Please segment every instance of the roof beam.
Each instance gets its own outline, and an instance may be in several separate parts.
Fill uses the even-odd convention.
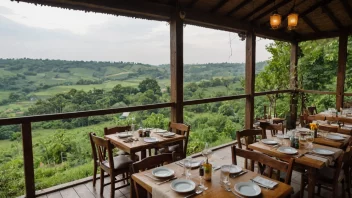
[[[238,5],[229,11],[226,15],[226,16],[230,16],[236,12],[243,7],[253,1],[251,0],[245,0],[243,1]]]
[[[308,34],[303,35],[298,38],[298,40],[299,42],[311,40],[315,40],[329,38],[339,37],[341,34],[341,32],[345,32],[349,35],[352,35],[352,26],[348,26],[350,27],[346,27],[340,30],[331,31],[327,32],[320,32]]]
[[[341,0],[341,2],[343,5],[343,7],[345,11],[349,16],[352,21],[352,9],[350,5],[347,0]]]
[[[210,10],[211,13],[214,13],[215,12],[225,5],[229,0],[221,0],[217,5]]]
[[[283,1],[277,4],[270,9],[269,9],[256,17],[250,21],[256,21],[267,15],[275,10],[279,9],[280,7],[284,6],[289,3],[294,1],[290,0],[283,0]]]
[[[303,12],[298,14],[300,15],[298,16],[302,17],[307,15],[314,11],[318,8],[325,5],[329,4],[332,0],[323,0],[321,1],[317,1],[319,2],[315,4]]]
[[[306,16],[302,16],[304,17],[301,17],[310,28],[315,32],[320,32],[319,28]]]
[[[264,9],[264,8],[274,2],[272,1],[274,0],[270,0],[266,1],[251,12],[245,16],[240,19],[242,20],[249,19],[251,17],[256,13],[257,13],[261,10]]]
[[[330,19],[333,23],[338,29],[342,29],[343,27],[342,23],[339,21],[333,13],[328,6],[324,5],[323,4],[322,8],[324,12]]]
[[[193,0],[188,4],[186,6],[187,8],[191,8],[200,0]]]

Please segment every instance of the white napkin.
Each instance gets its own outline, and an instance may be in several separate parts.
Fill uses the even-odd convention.
[[[271,189],[275,187],[278,183],[274,181],[266,179],[260,176],[258,176],[254,178],[253,181],[254,181],[265,186],[266,186]]]
[[[155,187],[153,187],[152,190],[152,197],[155,198],[169,198],[169,196],[167,194],[168,191],[165,192],[165,189],[161,188],[157,186]]]

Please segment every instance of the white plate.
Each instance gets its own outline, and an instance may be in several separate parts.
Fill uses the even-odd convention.
[[[146,137],[142,140],[144,140],[144,142],[151,143],[158,142],[158,139],[155,137]]]
[[[174,171],[174,170],[167,168],[163,167],[159,167],[154,169],[153,168],[152,175],[158,178],[167,178],[173,176],[175,172]]]
[[[235,183],[234,190],[241,195],[248,197],[252,197],[257,196],[261,194],[261,190],[259,186],[256,184],[252,182],[240,182],[236,184]]]
[[[330,155],[334,154],[334,152],[330,150],[318,148],[314,148],[313,151],[314,153],[322,155]]]
[[[179,193],[185,193],[190,192],[194,190],[195,190],[196,185],[195,184],[193,181],[184,179],[175,179],[170,185],[171,189]]]
[[[156,130],[153,132],[157,133],[165,133],[169,131],[162,129],[155,129]]]
[[[133,135],[125,132],[120,132],[122,133],[118,133],[117,135],[119,138],[123,138],[130,137]]]
[[[166,132],[161,135],[164,137],[170,137],[175,136],[175,133],[171,132]]]
[[[276,137],[279,138],[288,139],[291,137],[289,135],[279,134],[277,134]]]
[[[296,154],[298,151],[294,148],[286,146],[282,146],[277,149],[277,150],[282,153],[289,154]]]
[[[240,166],[234,165],[229,166],[231,167],[230,170],[230,174],[234,174],[238,173],[242,171],[242,168]]]
[[[344,140],[345,138],[339,135],[328,134],[326,137],[327,139],[336,140]]]
[[[262,143],[270,145],[274,145],[278,144],[278,142],[274,140],[268,139],[262,139],[261,142],[264,142]]]
[[[310,132],[310,129],[306,128],[296,128],[297,131],[302,132]]]

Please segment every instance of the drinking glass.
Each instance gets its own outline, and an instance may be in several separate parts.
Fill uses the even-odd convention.
[[[230,171],[231,167],[231,165],[224,165],[222,166],[221,167],[221,177],[222,175],[221,182],[223,183],[226,190],[229,191],[231,190],[229,186],[230,185],[229,178]]]
[[[192,158],[188,157],[184,160],[184,167],[186,167],[186,171],[185,176],[186,174],[186,179],[190,179],[191,174],[190,171],[191,173],[192,163]]]
[[[210,148],[209,149],[209,144],[207,143],[205,143],[204,149],[202,151],[202,155],[207,159],[210,157],[212,152]]]
[[[306,139],[308,143],[308,150],[311,152],[313,148],[314,136],[314,131],[312,131],[308,133],[306,137]]]

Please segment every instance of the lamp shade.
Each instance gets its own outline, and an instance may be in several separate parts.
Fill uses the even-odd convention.
[[[298,23],[298,14],[296,13],[290,13],[288,16],[288,29],[290,30],[295,29]]]
[[[281,15],[280,15],[277,13],[273,13],[270,17],[270,24],[272,28],[272,29],[276,29],[280,26],[281,22]]]

